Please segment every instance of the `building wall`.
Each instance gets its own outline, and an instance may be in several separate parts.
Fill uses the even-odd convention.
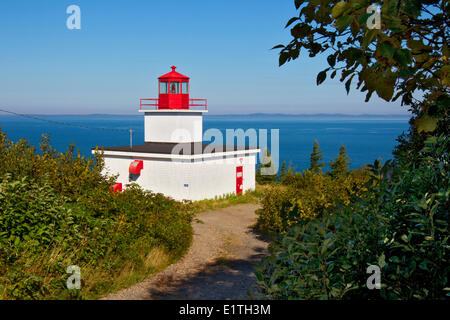
[[[111,156],[105,155],[105,173],[112,174],[119,174],[117,181],[122,183],[124,187],[129,183],[129,166],[132,161],[136,159],[143,160],[143,169],[140,175],[135,177],[133,182],[137,183],[145,189],[157,193],[162,193],[177,200],[196,200],[209,199],[236,192],[236,167],[242,165],[243,167],[243,184],[244,192],[248,190],[254,190],[255,186],[255,176],[256,154],[244,155],[246,156],[229,157],[225,159],[216,159],[212,158],[192,161],[182,160],[172,161],[169,159],[141,158],[122,156]]]
[[[160,112],[154,113],[145,113],[145,142],[165,142],[167,143],[171,142],[175,143],[188,142],[202,142],[202,113],[175,112]]]

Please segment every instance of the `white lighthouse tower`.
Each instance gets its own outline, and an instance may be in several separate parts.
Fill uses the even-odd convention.
[[[243,146],[209,145],[203,144],[203,114],[207,112],[207,99],[189,99],[189,82],[190,78],[175,71],[176,67],[172,66],[172,71],[158,78],[159,82],[159,99],[140,99],[140,112],[144,113],[145,133],[145,144],[132,146],[103,147],[105,163],[105,173],[114,175],[118,174],[117,184],[113,187],[117,191],[128,184],[133,182],[139,184],[143,189],[158,193],[162,193],[177,200],[201,200],[229,194],[238,194],[255,188],[255,175],[256,155],[260,150],[255,147]]]

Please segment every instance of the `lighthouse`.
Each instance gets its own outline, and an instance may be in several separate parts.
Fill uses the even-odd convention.
[[[239,194],[255,188],[255,176],[256,156],[260,150],[256,147],[247,146],[221,145],[203,144],[203,115],[208,112],[206,99],[190,99],[190,78],[176,71],[176,66],[171,66],[172,71],[158,78],[158,98],[141,98],[139,111],[144,117],[144,145],[136,145],[109,147],[102,146],[105,164],[104,173],[118,176],[114,190],[118,191],[129,183],[136,183],[144,189],[157,193],[162,193],[177,200],[198,200],[214,198],[230,194]],[[93,147],[92,153],[96,152]]]

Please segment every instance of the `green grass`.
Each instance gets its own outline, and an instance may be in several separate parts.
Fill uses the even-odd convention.
[[[195,213],[213,210],[232,206],[240,204],[244,204],[248,203],[259,204],[264,192],[268,185],[257,185],[255,190],[247,192],[241,195],[230,194],[212,199],[208,199],[199,201],[194,201],[192,204],[193,212]]]

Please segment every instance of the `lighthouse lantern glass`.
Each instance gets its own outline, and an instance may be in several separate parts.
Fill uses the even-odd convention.
[[[188,94],[188,82],[182,82],[182,94]]]
[[[170,93],[180,93],[180,82],[177,82],[174,81],[170,82]]]
[[[160,82],[160,93],[163,94],[167,94],[168,92],[168,82]]]

